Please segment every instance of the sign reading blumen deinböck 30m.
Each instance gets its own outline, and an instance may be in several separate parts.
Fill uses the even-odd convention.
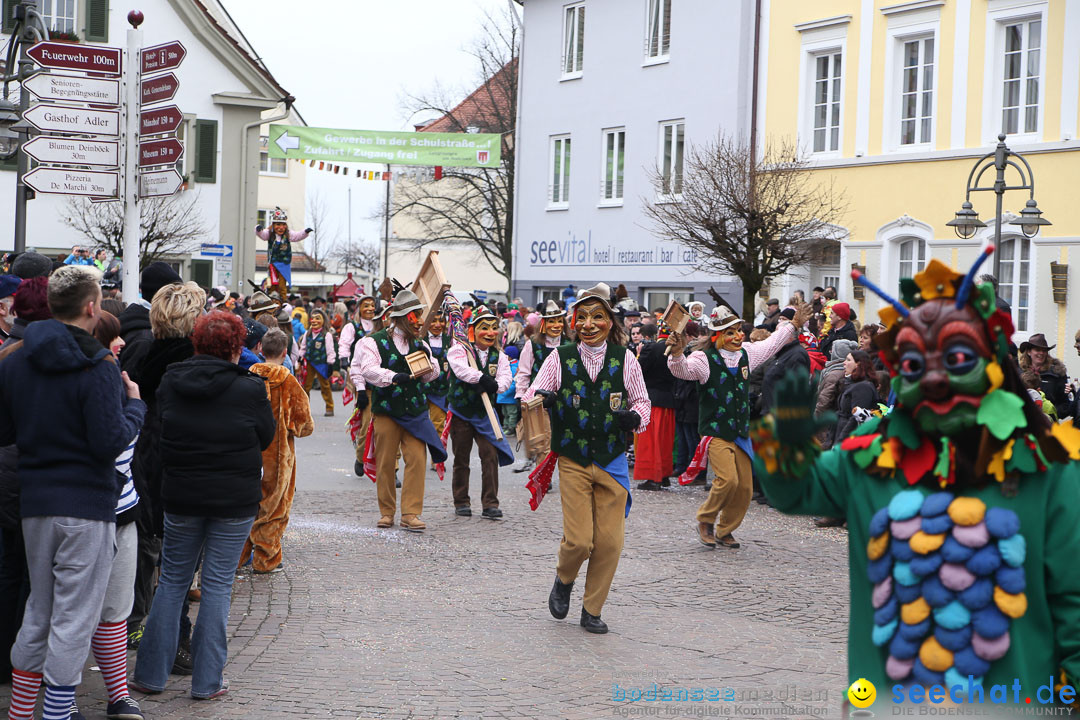
[[[501,161],[501,134],[372,131],[289,126],[271,124],[269,131],[269,156],[274,158],[303,159],[359,163],[383,163],[401,165],[498,168]]]

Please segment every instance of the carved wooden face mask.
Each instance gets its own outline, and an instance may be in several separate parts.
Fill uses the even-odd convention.
[[[602,304],[597,301],[585,301],[574,308],[574,325],[577,337],[587,345],[596,346],[606,342],[612,327],[612,319]]]

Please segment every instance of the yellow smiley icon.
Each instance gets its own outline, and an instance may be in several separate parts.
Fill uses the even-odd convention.
[[[848,699],[854,707],[861,709],[869,708],[874,702],[876,698],[876,689],[874,685],[864,678],[860,678],[852,683],[847,692]]]

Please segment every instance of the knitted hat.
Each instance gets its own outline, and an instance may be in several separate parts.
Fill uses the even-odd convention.
[[[11,266],[11,273],[21,278],[26,279],[38,277],[46,277],[52,272],[52,261],[45,256],[35,252],[25,252],[18,255],[13,262]]]
[[[139,286],[143,299],[150,302],[158,290],[166,285],[183,282],[182,278],[166,263],[158,261],[150,264],[141,273]]]
[[[510,345],[504,348],[504,353],[510,358],[514,360],[519,359],[520,351],[518,347],[514,345]]]
[[[245,339],[245,346],[249,349],[253,349],[262,339],[268,330],[266,326],[249,318],[243,320],[247,333]]]
[[[274,211],[271,214],[270,222],[275,223],[281,222],[283,223],[288,221],[288,216],[286,211],[281,209],[280,207],[276,207]]]
[[[793,320],[795,316],[796,312],[794,308],[788,307],[780,311],[780,315],[784,317],[789,320]]]
[[[50,319],[52,315],[47,300],[48,277],[33,277],[22,282],[14,295],[13,309],[18,319],[28,322]]]
[[[19,287],[22,279],[14,275],[0,275],[0,299],[6,298],[14,295],[16,291]]]
[[[851,314],[851,307],[846,303],[839,302],[832,305],[832,311],[836,313],[837,316],[846,322],[846,321],[850,320]]]

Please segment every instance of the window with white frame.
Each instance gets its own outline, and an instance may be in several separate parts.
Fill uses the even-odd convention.
[[[831,287],[834,288],[838,288],[840,284],[839,281],[839,275],[835,276],[829,275],[821,275],[821,286],[827,288]]]
[[[549,176],[551,180],[549,196],[549,206],[554,207],[567,207],[569,202],[570,174],[571,140],[569,135],[551,137],[551,160]]]
[[[272,209],[257,209],[257,224],[267,228],[270,224],[270,220]]]
[[[549,299],[559,303],[562,299],[561,293],[563,288],[556,287],[538,287],[536,290],[537,307],[543,307]]]
[[[999,296],[1009,303],[1012,309],[1012,317],[1017,332],[1029,332],[1030,286],[1030,260],[1031,244],[1029,239],[1022,237],[1011,237],[1003,239],[995,254],[996,258],[996,274],[999,282],[998,289]]]
[[[667,196],[677,196],[682,194],[684,159],[685,133],[685,122],[680,120],[661,123],[660,134],[661,143],[660,154],[661,183],[660,194]]]
[[[670,40],[671,0],[647,0],[648,6],[645,55],[647,59],[658,60],[667,58],[669,54]]]
[[[76,0],[38,0],[39,10],[46,26],[51,32],[74,34],[76,29],[77,7]]]
[[[835,152],[839,150],[842,79],[842,53],[837,51],[813,54],[812,124],[813,152]]]
[[[1006,134],[1038,133],[1040,120],[1040,100],[1042,21],[1040,17],[1004,24],[1004,31],[1001,101],[1001,129]]]
[[[626,133],[625,128],[606,129],[603,134],[603,145],[604,149],[603,168],[602,201],[611,204],[621,203],[623,199],[625,155]]]
[[[585,3],[569,5],[564,8],[562,72],[564,78],[580,77],[583,69],[584,38],[585,22]]]
[[[658,308],[665,309],[672,299],[677,301],[684,306],[693,301],[694,296],[692,290],[664,289],[647,289],[644,294],[645,296],[645,306],[642,312],[654,310]]]
[[[934,75],[935,42],[933,36],[903,41],[900,95],[900,145],[929,144],[932,139],[934,112]]]
[[[287,159],[283,158],[270,158],[268,152],[268,138],[264,136],[260,138],[260,174],[286,177],[288,173]]]
[[[924,240],[919,238],[911,238],[900,242],[898,246],[898,278],[912,278],[916,274],[924,269],[926,262],[926,244]]]

